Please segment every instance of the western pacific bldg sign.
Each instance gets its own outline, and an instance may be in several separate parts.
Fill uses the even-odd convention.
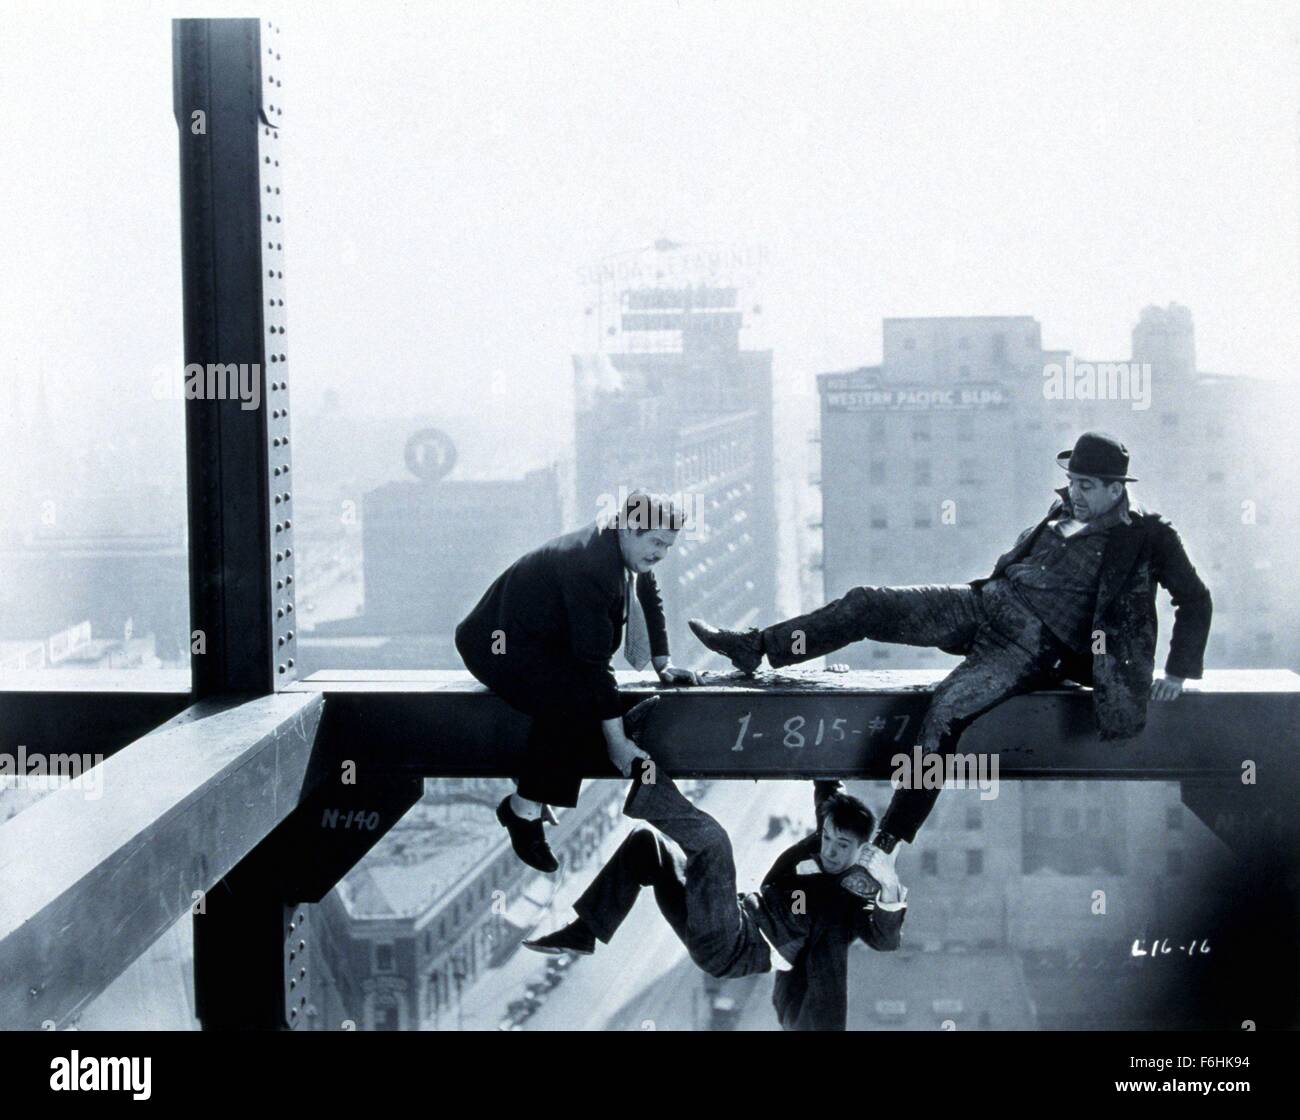
[[[848,373],[844,375],[825,375],[820,379],[823,410],[829,412],[945,411],[989,409],[1007,407],[1011,402],[1011,393],[1005,386],[992,382],[973,382],[956,385],[885,384]]]

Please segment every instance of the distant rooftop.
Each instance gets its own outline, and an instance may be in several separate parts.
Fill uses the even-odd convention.
[[[467,804],[437,805],[422,803],[413,808],[370,855],[339,884],[339,894],[352,918],[408,918],[421,914],[461,882],[469,872],[506,841],[488,805]]]

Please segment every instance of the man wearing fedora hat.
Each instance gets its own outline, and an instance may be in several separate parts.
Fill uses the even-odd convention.
[[[760,630],[718,630],[699,620],[689,622],[698,639],[746,673],[753,673],[765,659],[775,668],[819,657],[862,639],[932,647],[965,657],[936,687],[918,733],[922,750],[952,752],[968,724],[1010,697],[1070,680],[1091,685],[1101,740],[1133,737],[1145,727],[1148,700],[1169,701],[1180,696],[1185,678],[1200,678],[1212,611],[1211,596],[1188,557],[1174,527],[1164,518],[1129,501],[1129,450],[1114,435],[1088,431],[1056,459],[1069,478],[1043,520],[1022,532],[1012,548],[999,558],[989,578],[953,586],[859,587],[816,611]],[[901,840],[912,842],[940,791],[902,787],[896,791],[874,842],[888,852]],[[1164,677],[1153,681],[1157,629],[1156,584],[1170,591],[1176,611]]]

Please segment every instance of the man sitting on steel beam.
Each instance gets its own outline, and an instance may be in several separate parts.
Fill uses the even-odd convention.
[[[662,601],[652,568],[664,558],[685,522],[684,514],[669,498],[636,491],[627,496],[616,516],[551,540],[514,562],[490,587],[455,632],[456,646],[470,673],[513,707],[532,717],[525,756],[514,793],[499,804],[496,817],[507,829],[515,852],[526,864],[549,874],[559,866],[545,838],[542,821],[556,822],[549,805],[575,807],[583,775],[612,767],[627,777],[636,758],[646,756],[626,734],[623,719],[632,702],[620,694],[610,661],[622,643],[628,664],[639,671],[651,663],[665,684],[697,684],[696,674],[671,665]]]
[[[708,648],[729,658],[742,672],[753,673],[764,659],[777,668],[817,657],[864,639],[937,648],[966,658],[937,685],[919,731],[922,750],[952,752],[963,730],[975,719],[1012,696],[1069,680],[1091,685],[1101,740],[1133,737],[1145,727],[1148,698],[1165,702],[1179,697],[1186,678],[1200,678],[1211,619],[1211,598],[1170,522],[1128,500],[1129,452],[1118,439],[1102,432],[1086,432],[1056,460],[1070,478],[1043,520],[1021,533],[1011,550],[999,558],[990,577],[954,586],[859,587],[817,611],[760,630],[728,631],[691,619],[691,629]],[[940,791],[914,785],[896,790],[874,843],[891,852],[899,840],[912,842]],[[1176,617],[1163,679],[1154,680],[1157,583],[1171,592]]]
[[[552,934],[522,943],[537,952],[591,954],[597,941],[608,943],[633,907],[642,887],[651,887],[660,910],[697,965],[713,977],[732,978],[770,971],[772,948],[787,965],[775,978],[773,1001],[781,1027],[791,1030],[846,1030],[847,1013],[847,967],[849,946],[859,938],[877,951],[897,950],[907,897],[894,869],[895,854],[886,854],[869,843],[876,820],[863,802],[842,792],[837,781],[815,782],[817,830],[780,854],[756,892],[738,893],[733,852],[729,835],[714,818],[691,803],[665,774],[655,774],[653,762],[642,764],[642,776],[632,785],[624,810],[626,816],[647,821],[673,843],[649,828],[633,829],[574,905],[578,918]]]

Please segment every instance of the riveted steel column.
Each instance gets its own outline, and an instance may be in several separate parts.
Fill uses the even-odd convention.
[[[280,31],[266,20],[193,20],[173,22],[174,109],[179,129],[189,511],[193,682],[197,696],[271,692],[294,678],[293,492],[291,468],[280,141],[283,118]]]
[[[184,19],[173,21],[174,109],[179,131],[188,481],[193,688],[198,698],[275,692],[296,677],[292,489],[280,132],[284,124],[281,35],[277,25],[254,19]],[[308,1018],[308,978],[303,971],[306,915],[286,901],[281,872],[259,849],[250,854],[207,894],[205,911],[195,916],[195,993],[204,1028],[280,1029],[301,1026]]]

